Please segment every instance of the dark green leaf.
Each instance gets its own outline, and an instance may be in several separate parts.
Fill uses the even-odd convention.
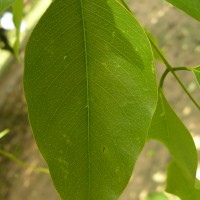
[[[197,67],[193,68],[193,70],[192,70],[195,75],[197,81],[200,87],[200,66]]]
[[[194,185],[190,183],[192,183],[194,179],[188,176],[184,173],[179,165],[174,161],[172,161],[168,167],[167,186],[166,191],[170,193],[172,193],[180,197],[181,199],[182,200],[199,200],[200,198],[200,190],[196,189]],[[185,153],[187,153],[186,151]]]
[[[165,0],[172,4],[176,7],[182,10],[194,18],[200,21],[200,0]]]
[[[25,63],[24,86],[29,112],[29,116],[35,138],[41,152],[48,164],[53,181],[62,199],[76,200],[112,200],[117,199],[127,184],[131,175],[134,164],[144,145],[148,129],[155,107],[157,96],[156,84],[152,53],[149,42],[143,30],[130,12],[120,2],[111,0],[56,0],[51,5],[36,27],[27,45]]]
[[[16,31],[16,40],[14,44],[14,51],[15,55],[18,59],[19,61],[19,51],[20,35],[20,27],[23,14],[23,0],[15,0],[15,1],[12,6],[13,8],[13,21],[15,25]]]
[[[177,166],[179,166],[179,170],[181,174],[183,173],[185,177],[187,177],[188,182],[186,183],[192,187],[194,187],[196,178],[197,158],[197,154],[195,146],[192,138],[189,132],[185,127],[181,121],[177,116],[169,105],[165,98],[160,89],[159,94],[159,99],[155,113],[153,117],[149,132],[149,139],[157,140],[165,144],[173,158]],[[174,181],[179,178],[174,173],[173,177]],[[176,190],[176,186],[181,188],[180,184],[173,185],[175,191]],[[169,184],[172,182],[168,182],[167,188],[173,187]],[[173,191],[170,192],[173,193]],[[200,200],[200,195],[199,198]]]
[[[13,0],[0,0],[0,13],[1,13],[7,8],[15,1]]]

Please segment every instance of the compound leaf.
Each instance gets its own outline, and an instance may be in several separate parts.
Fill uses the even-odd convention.
[[[54,184],[62,199],[93,200],[112,200],[117,199],[129,181],[135,162],[143,147],[146,139],[149,125],[154,111],[157,98],[157,89],[151,48],[147,36],[132,14],[128,11],[120,1],[112,0],[55,0],[51,5],[34,30],[26,48],[24,83],[25,94],[28,105],[30,121],[37,144],[48,165]]]

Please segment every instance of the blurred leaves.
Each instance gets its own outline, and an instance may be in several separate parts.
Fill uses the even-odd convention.
[[[10,132],[10,130],[8,129],[3,130],[5,131],[0,132],[0,140],[2,138]]]
[[[16,31],[16,39],[14,45],[14,51],[15,55],[19,61],[19,51],[20,35],[20,29],[23,13],[23,0],[15,0],[15,1],[12,6],[13,10],[13,21],[15,25]]]
[[[11,52],[11,53],[15,53],[13,52],[13,48],[10,46],[9,41],[7,37],[6,30],[2,28],[0,28],[0,48]]]
[[[0,0],[0,14],[14,2],[14,0]]]
[[[168,197],[162,192],[153,192],[149,194],[145,199],[146,200],[168,200]]]

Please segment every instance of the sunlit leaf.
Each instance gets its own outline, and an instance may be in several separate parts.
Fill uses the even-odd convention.
[[[182,10],[194,18],[200,21],[200,1],[198,0],[165,0],[167,1],[174,5],[176,7]]]
[[[0,14],[2,12],[11,5],[14,1],[15,0],[0,0]]]
[[[196,179],[197,159],[197,154],[195,146],[192,138],[189,132],[171,108],[160,90],[159,93],[159,99],[155,113],[153,117],[149,132],[148,138],[151,139],[157,140],[165,144],[169,151],[174,161],[179,168],[179,172],[185,176],[188,181],[187,183],[190,187],[194,187]],[[174,187],[174,190],[167,189],[167,191],[177,195],[177,194],[172,192],[176,190],[176,186],[181,188],[181,184],[174,184],[173,186],[169,185],[174,181],[168,181],[167,188]],[[173,174],[172,178],[175,182],[178,178],[179,174]],[[181,189],[184,190],[184,188]],[[200,200],[200,195],[199,198]]]
[[[29,112],[29,117],[35,138],[41,152],[48,164],[53,181],[62,199],[93,200],[113,200],[117,199],[129,181],[135,162],[144,145],[148,129],[155,107],[157,96],[156,84],[152,53],[149,42],[143,30],[133,16],[123,5],[120,1],[108,0],[56,0],[51,5],[34,30],[26,48],[24,86]]]
[[[5,129],[4,131],[0,132],[0,140],[2,138],[9,133],[9,129]]]

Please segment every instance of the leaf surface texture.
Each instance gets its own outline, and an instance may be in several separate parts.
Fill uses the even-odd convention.
[[[152,52],[147,36],[132,14],[125,8],[121,1],[111,0],[56,0],[51,5],[34,30],[27,45],[25,62],[24,85],[25,93],[28,105],[30,121],[37,144],[49,167],[54,184],[62,199],[93,200],[110,200],[117,199],[129,181],[135,162],[144,145],[151,119],[154,111],[157,98],[157,92]]]

